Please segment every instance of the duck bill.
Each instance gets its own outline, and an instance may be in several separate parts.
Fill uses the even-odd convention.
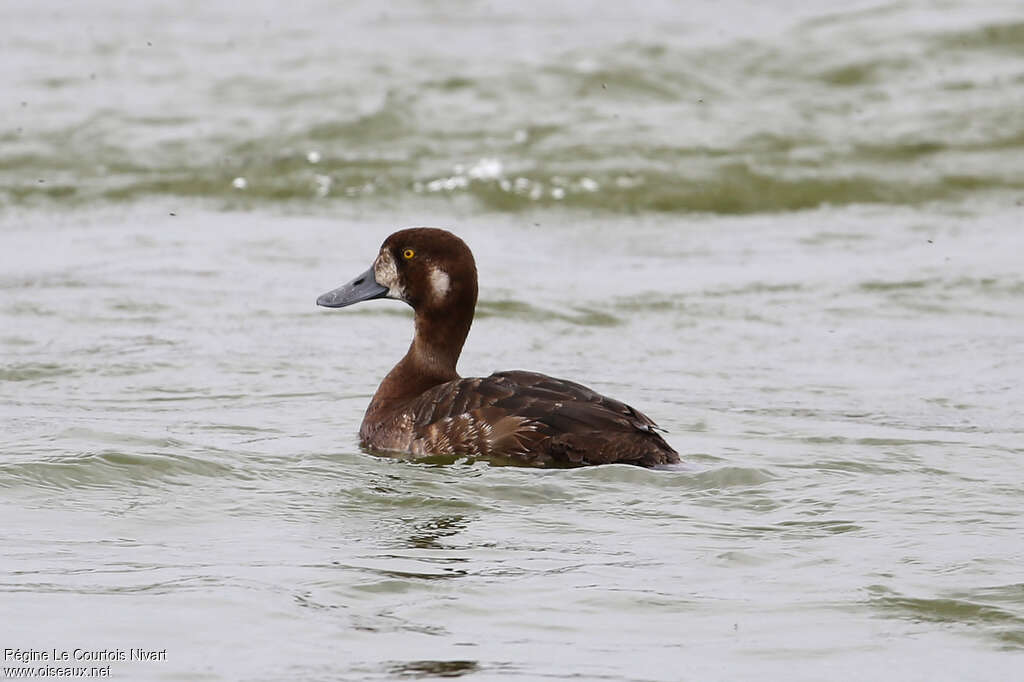
[[[339,308],[347,306],[363,301],[381,298],[387,295],[389,289],[376,282],[373,267],[344,285],[319,296],[316,302],[320,307]]]

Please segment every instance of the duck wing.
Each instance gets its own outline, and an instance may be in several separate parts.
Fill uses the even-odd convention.
[[[415,415],[411,449],[414,454],[475,454],[494,459],[506,458],[512,462],[545,466],[570,466],[619,462],[647,466],[678,462],[678,454],[662,438],[654,421],[634,408],[577,383],[528,371],[503,371],[484,378],[458,379],[429,389],[408,406],[408,412]]]

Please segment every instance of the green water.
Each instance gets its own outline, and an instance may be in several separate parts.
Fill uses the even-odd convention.
[[[420,3],[278,6],[274,3],[151,5],[14,2],[0,16],[0,512],[0,650],[167,650],[166,661],[111,661],[115,680],[607,679],[622,680],[1015,679],[1024,663],[1024,486],[1021,406],[1024,381],[1024,12],[1014,3],[865,3],[827,10],[791,4]],[[404,305],[380,300],[338,312],[315,308],[315,296],[364,270],[389,232],[411,224],[449,227],[475,250],[482,298],[459,370],[469,376],[522,367],[580,381],[637,406],[664,426],[685,464],[657,472],[622,466],[556,471],[388,460],[359,450],[357,428],[375,385],[407,348],[412,320]]]

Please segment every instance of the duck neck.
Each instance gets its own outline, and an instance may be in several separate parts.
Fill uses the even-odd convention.
[[[456,366],[473,319],[473,306],[468,306],[468,314],[458,312],[467,308],[447,307],[443,310],[417,309],[415,316],[415,334],[409,349],[404,357],[387,375],[378,389],[371,404],[371,409],[397,401],[413,398],[433,386],[459,378]]]

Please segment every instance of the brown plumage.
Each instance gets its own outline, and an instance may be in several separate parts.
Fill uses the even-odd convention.
[[[504,371],[485,378],[461,378],[454,369],[472,322],[477,296],[476,267],[470,250],[458,237],[440,229],[416,228],[395,232],[384,242],[372,268],[349,283],[318,298],[318,305],[341,307],[372,298],[389,297],[405,301],[415,309],[415,335],[408,353],[382,381],[366,412],[359,434],[363,445],[373,450],[425,455],[466,455],[486,458],[492,461],[538,466],[573,466],[621,462],[647,467],[680,461],[677,453],[661,437],[653,420],[631,407],[579,384],[528,371]]]

